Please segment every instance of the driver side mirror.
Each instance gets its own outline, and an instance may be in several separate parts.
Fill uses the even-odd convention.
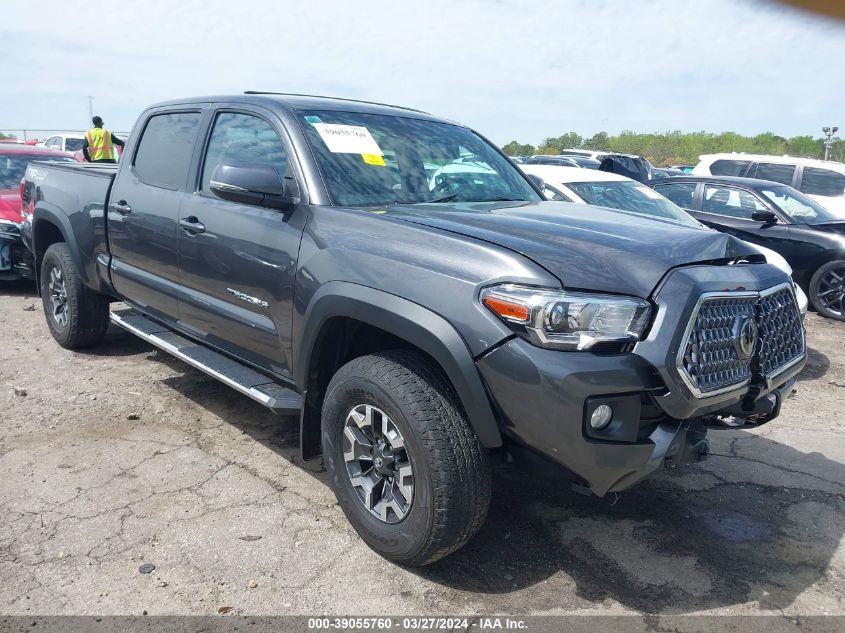
[[[752,220],[762,222],[768,224],[774,224],[778,222],[776,214],[770,211],[754,211],[752,214]]]
[[[297,190],[293,195],[285,185],[285,180],[277,169],[269,165],[259,164],[234,165],[220,164],[215,168],[209,184],[210,190],[217,196],[225,200],[277,209],[286,210],[300,202]]]
[[[534,184],[536,188],[542,192],[545,188],[545,183],[544,179],[534,174],[527,174],[528,179]]]

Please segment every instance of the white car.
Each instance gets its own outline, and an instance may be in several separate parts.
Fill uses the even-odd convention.
[[[837,162],[786,156],[777,156],[736,153],[722,153],[699,156],[700,161],[692,171],[693,175],[714,175],[747,177],[777,182],[792,186],[817,202],[839,217],[845,218],[845,164]]]
[[[64,151],[73,152],[81,150],[84,144],[85,136],[83,133],[73,132],[66,132],[49,137],[39,144],[48,147]]]
[[[501,181],[500,175],[486,163],[475,160],[472,156],[461,158],[438,168],[430,175],[429,187],[431,191],[451,190],[451,183],[456,182],[466,186],[493,186]]]
[[[603,157],[607,155],[609,152],[597,150],[589,150],[568,148],[560,151],[560,155],[575,155],[601,161]]]
[[[539,177],[543,182],[543,193],[547,199],[612,208],[648,217],[657,217],[698,227],[706,227],[674,203],[646,185],[620,175],[607,172],[568,167],[523,164],[518,166],[527,174]],[[783,257],[774,251],[756,244],[745,242],[751,247],[763,254],[768,262],[792,276],[792,269]],[[807,295],[793,282],[802,316],[806,314],[808,303]]]

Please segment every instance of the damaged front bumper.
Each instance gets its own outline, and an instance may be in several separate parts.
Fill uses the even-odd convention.
[[[25,246],[21,237],[20,224],[2,218],[0,222],[0,280],[8,281],[23,278],[34,279],[34,260],[31,253]]]
[[[776,418],[806,360],[805,351],[784,368],[712,394],[694,392],[680,374],[677,359],[701,295],[737,288],[748,294],[787,284],[784,274],[767,264],[725,267],[702,266],[675,270],[654,294],[657,313],[648,338],[638,343],[631,353],[607,354],[556,351],[538,348],[521,339],[514,338],[476,361],[510,444],[521,455],[529,454],[564,467],[580,487],[600,496],[629,487],[662,467],[703,460],[708,454],[707,429],[755,427]],[[614,411],[612,421],[605,429],[593,429],[588,420],[600,405],[608,405]]]

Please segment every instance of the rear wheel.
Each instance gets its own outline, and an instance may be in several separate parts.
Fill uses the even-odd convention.
[[[406,565],[425,565],[442,558],[466,544],[478,530],[486,517],[490,496],[490,473],[486,452],[462,412],[449,385],[439,368],[425,355],[399,350],[354,359],[337,371],[327,390],[322,413],[322,439],[325,463],[337,500],[355,530],[372,549],[390,560]]]
[[[845,322],[845,260],[834,260],[820,267],[812,277],[809,287],[809,297],[815,309],[823,316]]]
[[[60,242],[50,246],[43,257],[40,280],[42,302],[48,326],[53,337],[61,346],[70,349],[78,349],[99,343],[105,335],[108,325],[108,298],[91,290],[83,284],[67,244]]]

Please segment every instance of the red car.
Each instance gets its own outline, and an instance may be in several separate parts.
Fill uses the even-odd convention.
[[[15,143],[0,143],[0,281],[16,280],[22,278],[35,279],[31,256],[20,240],[20,225],[23,219],[21,212],[21,182],[27,167],[31,161],[47,160],[74,161],[72,153],[47,148]]]

